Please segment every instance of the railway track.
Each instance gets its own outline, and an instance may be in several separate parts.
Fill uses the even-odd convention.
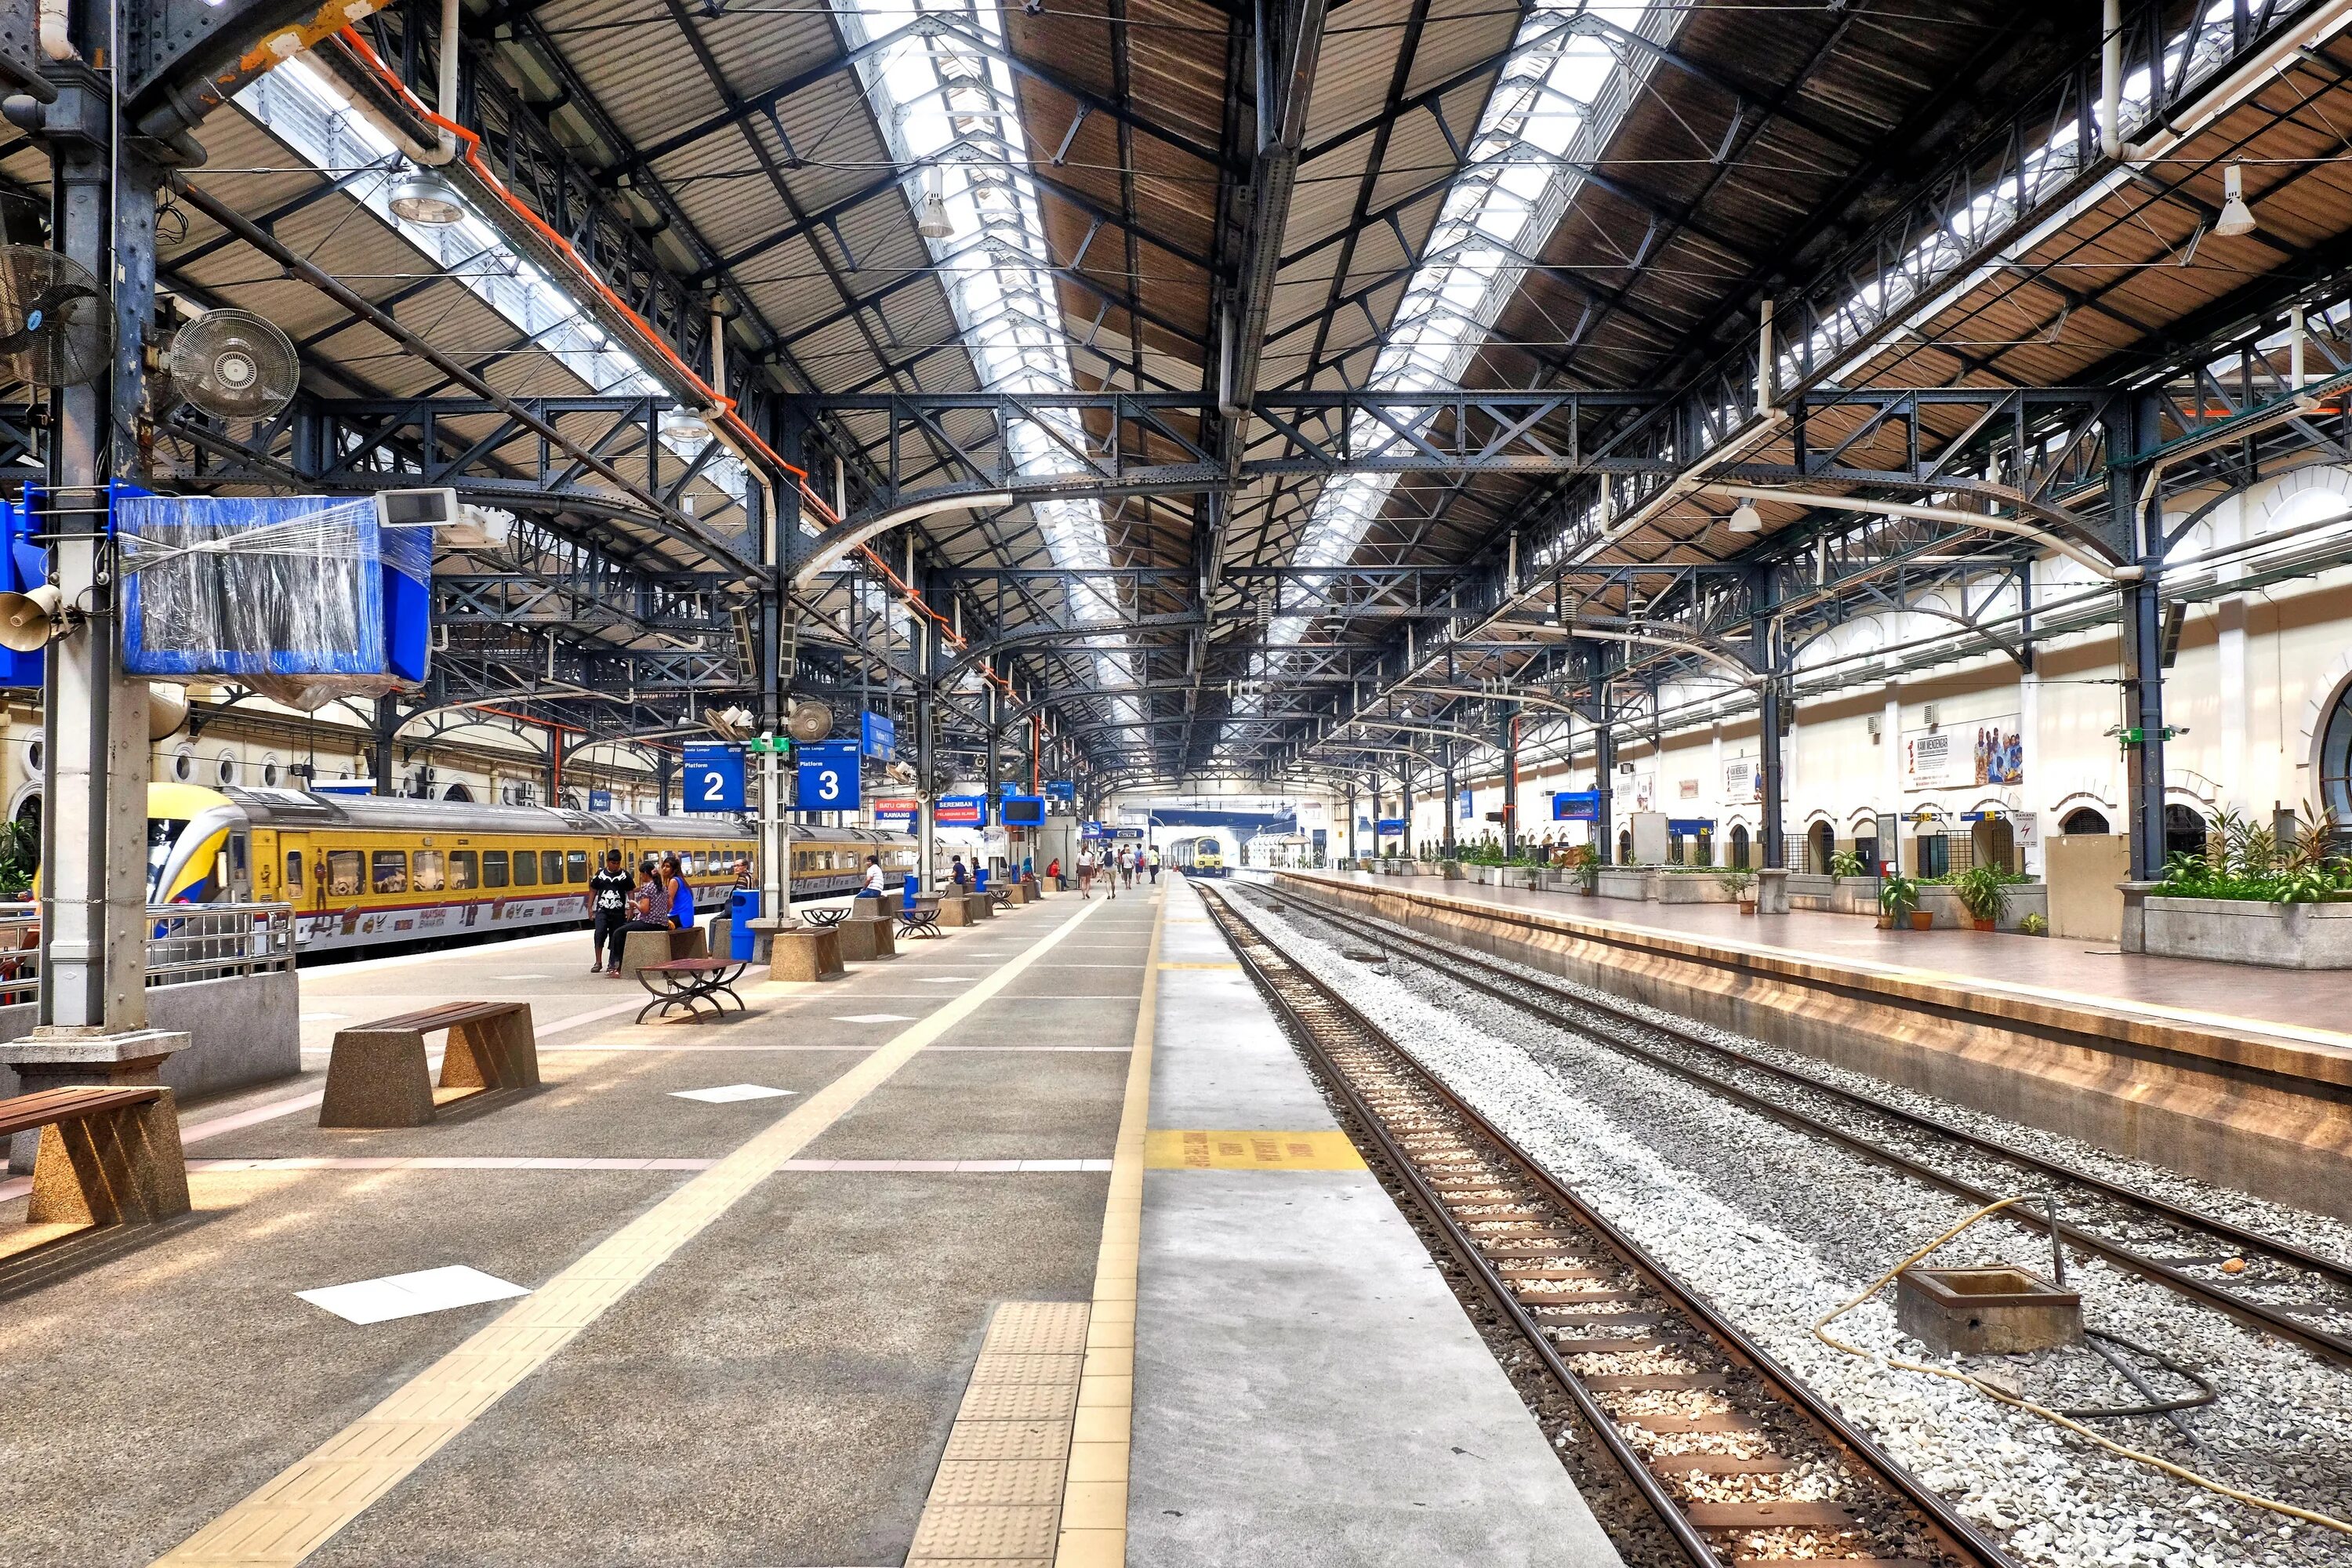
[[[2007,1217],[2047,1233],[2053,1226],[2067,1246],[2101,1258],[2340,1364],[2352,1365],[2352,1267],[2285,1241],[1951,1123],[1824,1080],[1537,978],[1464,948],[1371,921],[1286,889],[1263,887],[1254,890],[1363,942],[1412,957],[1456,984],[1517,1007],[1553,1026],[1573,1027],[1606,1047],[1980,1205],[2002,1194],[1921,1157],[1961,1149],[1969,1158],[2011,1168],[2061,1200],[2056,1217],[2020,1207]],[[1874,1131],[1858,1131],[1856,1120],[1874,1121]],[[1750,1079],[1744,1085],[1717,1068]]]
[[[1237,916],[1221,889],[1202,888],[1202,899],[1244,966],[1305,1046],[1360,1129],[1579,1413],[1598,1445],[1622,1471],[1685,1560],[1702,1568],[1823,1559],[1856,1568],[2011,1568],[2010,1558],[1642,1249],[1423,1068],[1403,1047]]]

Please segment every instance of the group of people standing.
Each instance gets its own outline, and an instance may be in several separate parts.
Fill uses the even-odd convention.
[[[1098,853],[1091,845],[1081,847],[1076,863],[1082,899],[1090,899],[1092,884],[1098,874],[1106,877],[1108,897],[1115,899],[1122,885],[1131,889],[1139,874],[1146,875],[1155,886],[1161,864],[1159,849],[1122,844],[1114,850]],[[1058,878],[1058,861],[1048,871]]]

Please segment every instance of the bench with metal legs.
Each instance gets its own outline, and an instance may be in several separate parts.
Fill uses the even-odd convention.
[[[732,1000],[738,1012],[749,1011],[731,985],[749,965],[745,962],[724,958],[704,957],[672,961],[643,966],[637,973],[640,983],[653,998],[639,1011],[635,1022],[644,1024],[649,1012],[663,1016],[682,1006],[690,1016],[699,1017],[698,1006],[708,1003],[714,1017],[722,1016],[726,1009],[721,998]]]

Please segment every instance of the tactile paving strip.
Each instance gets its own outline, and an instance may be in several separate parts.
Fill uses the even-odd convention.
[[[1045,1568],[1052,1563],[1062,1510],[1072,1432],[1085,1363],[1089,1308],[1087,1302],[1012,1302],[1000,1305],[993,1314],[908,1557],[908,1568]]]

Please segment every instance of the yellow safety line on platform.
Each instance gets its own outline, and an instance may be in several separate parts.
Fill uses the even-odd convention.
[[[1084,907],[997,971],[898,1036],[596,1247],[362,1415],[158,1561],[158,1564],[290,1567],[310,1554],[425,1462],[782,1165],[792,1159],[920,1051],[994,996],[1101,906]]]
[[[1165,962],[1158,964],[1157,969],[1163,971],[1239,971],[1242,966],[1236,962]]]
[[[1364,1169],[1364,1163],[1347,1134],[1339,1131],[1198,1130],[1152,1130],[1146,1138],[1146,1167],[1155,1169],[1271,1171],[1331,1171]]]
[[[1054,1568],[1122,1568],[1126,1555],[1138,1272],[1144,1171],[1159,976],[1168,904],[1162,898],[1152,926],[1106,1205]]]

